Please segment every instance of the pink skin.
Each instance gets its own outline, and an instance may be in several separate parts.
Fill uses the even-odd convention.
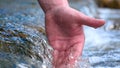
[[[70,7],[69,6],[67,0],[39,0],[39,2],[42,8],[45,13],[45,26],[48,40],[50,44],[53,48],[54,49],[53,54],[53,64],[54,68],[74,68],[75,61],[79,58],[78,57],[82,55],[82,50],[84,45],[84,41],[85,39],[83,29],[83,25],[86,25],[92,27],[97,28],[103,25],[104,25],[105,21],[103,20],[96,19],[89,17],[78,11]]]

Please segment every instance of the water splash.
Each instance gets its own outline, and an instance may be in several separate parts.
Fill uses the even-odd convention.
[[[89,62],[89,59],[87,58],[79,58],[76,63],[75,68],[90,68],[91,66]]]

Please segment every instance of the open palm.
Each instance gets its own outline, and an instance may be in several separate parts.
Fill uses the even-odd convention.
[[[82,51],[84,44],[85,36],[84,38],[83,25],[85,25],[90,26],[96,28],[101,26],[105,23],[104,22],[103,20],[99,20],[97,19],[91,18],[76,10],[72,8],[68,7],[59,7],[55,8],[49,11],[45,14],[45,19],[46,31],[48,39],[48,40],[50,44],[53,48],[54,49],[53,56],[53,64],[55,67],[56,68],[67,68],[65,67],[69,65],[74,65],[74,64],[77,59],[82,53]]]

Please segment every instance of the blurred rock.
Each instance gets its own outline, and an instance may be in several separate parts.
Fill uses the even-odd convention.
[[[96,0],[97,3],[99,7],[112,8],[116,9],[120,9],[120,0]]]

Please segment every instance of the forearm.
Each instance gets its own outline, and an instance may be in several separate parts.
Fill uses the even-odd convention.
[[[40,4],[41,7],[45,13],[50,10],[56,7],[63,6],[70,6],[68,4],[68,0],[38,0]]]

